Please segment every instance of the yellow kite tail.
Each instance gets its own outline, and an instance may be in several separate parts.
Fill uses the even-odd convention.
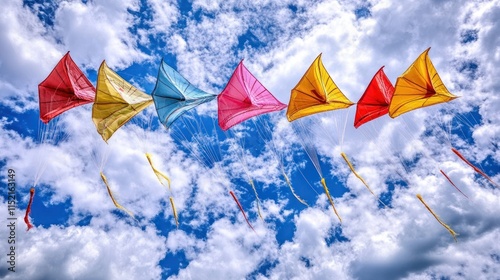
[[[380,203],[387,207],[387,205],[380,200],[374,193],[363,178],[356,172],[352,164],[349,160],[344,152],[341,152],[341,155],[345,161],[348,165],[350,169],[357,178],[361,181],[374,197],[376,197]]]
[[[169,198],[171,205],[173,213],[174,218],[176,223],[177,229],[179,226],[178,217],[176,208],[175,207],[174,200],[172,196],[169,197]]]
[[[321,185],[322,183],[325,192],[327,196],[334,211],[334,212],[337,216],[340,222],[341,223],[342,223],[342,219],[341,218],[337,212],[336,207],[335,209],[334,203],[331,197],[328,189],[326,185],[326,182],[324,178],[321,179]]]
[[[301,203],[308,207],[309,207],[309,205],[295,193],[295,192],[290,181],[283,168],[282,167],[282,172],[286,182],[295,198]]]
[[[457,242],[456,236],[459,235],[451,229],[448,225],[444,223],[426,203],[420,194],[416,194],[417,198],[422,202],[427,209],[435,218],[440,224],[448,230],[456,242]]]
[[[102,180],[106,186],[108,193],[114,204],[117,208],[125,212],[133,218],[135,219],[135,218],[134,214],[122,206],[116,201],[108,184],[107,180],[105,176],[101,171],[100,173]]]
[[[171,182],[168,176],[163,173],[154,167],[151,156],[151,154],[147,153],[145,154],[151,167],[152,168],[160,183],[164,186],[165,186],[163,180],[167,181],[167,186],[170,191],[171,191],[170,184],[171,186]]]
[[[262,221],[264,220],[261,214],[260,207],[260,197],[259,199],[258,194],[252,179],[250,179],[249,182],[252,187],[253,190],[256,198],[256,202],[257,206],[258,214]]]

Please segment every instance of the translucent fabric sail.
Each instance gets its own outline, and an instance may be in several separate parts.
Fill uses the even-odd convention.
[[[84,74],[75,63],[68,51],[61,59],[44,81],[40,83],[38,87],[39,95],[39,102],[40,118],[42,122],[47,123],[52,119],[72,108],[85,104],[93,102],[96,92],[95,88]]]
[[[117,130],[123,125],[153,102],[151,96],[141,91],[126,81],[106,65],[104,60],[99,68],[98,77],[96,98],[92,110],[92,118],[98,132],[106,142],[113,134]]]
[[[223,130],[227,130],[233,126],[255,116],[284,109],[286,105],[277,100],[249,71],[244,65],[242,60],[238,65],[225,88],[217,97],[218,103],[218,119],[219,125]]]
[[[389,113],[390,117],[394,118],[400,115],[413,110],[450,101],[458,97],[449,92],[443,83],[431,61],[428,55],[430,48],[427,48],[397,80],[393,97],[389,107]]]
[[[355,128],[357,128],[363,124],[384,115],[388,113],[389,109],[389,105],[394,92],[394,87],[382,69],[385,67],[381,67],[373,77],[364,93],[357,103],[354,124]]]
[[[331,110],[347,108],[354,104],[340,91],[340,90],[334,82],[325,68],[321,60],[321,53],[314,61],[297,85],[292,90],[290,100],[287,111],[287,118],[290,121],[313,114]]]
[[[199,105],[214,99],[216,95],[207,93],[197,88],[188,81],[175,70],[162,60],[160,66],[156,85],[152,93],[152,97],[157,111],[158,117],[165,127],[169,128],[176,119],[189,110]]]
[[[236,125],[254,117],[267,113],[284,109],[286,105],[277,100],[251,73],[244,65],[242,60],[237,66],[223,91],[217,96],[218,106],[218,125],[225,131]],[[245,152],[241,151],[239,155],[245,173],[248,181],[254,192],[256,199],[256,204],[259,217],[263,219],[260,209],[260,201],[256,187],[246,167]]]

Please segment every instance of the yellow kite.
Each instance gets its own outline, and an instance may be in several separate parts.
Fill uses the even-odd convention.
[[[295,120],[309,115],[332,110],[347,108],[354,104],[343,94],[334,82],[322,63],[320,54],[314,61],[296,86],[292,89],[289,103],[287,111],[287,119],[291,122]],[[321,183],[332,207],[340,222],[342,222],[341,218],[336,209],[325,180],[322,175],[321,169],[314,151],[315,147],[306,147],[308,144],[304,142],[303,144],[307,153],[313,162],[321,178]]]
[[[420,108],[450,101],[458,97],[449,92],[443,83],[431,61],[428,55],[430,48],[427,48],[401,76],[397,78],[395,89],[389,108],[389,113],[390,117],[394,118],[404,113]]]
[[[106,142],[113,134],[117,130],[123,125],[153,102],[151,96],[141,91],[126,81],[108,67],[104,60],[99,68],[96,95],[92,110],[92,118],[98,132]]]
[[[331,110],[347,108],[354,104],[343,94],[334,82],[325,68],[321,60],[321,53],[314,61],[297,85],[292,90],[290,100],[287,111],[287,118],[290,121],[313,114]]]

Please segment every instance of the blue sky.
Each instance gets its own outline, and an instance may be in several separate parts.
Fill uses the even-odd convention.
[[[18,214],[16,238],[17,272],[7,272],[5,253],[0,259],[0,275],[6,279],[445,279],[492,279],[500,275],[500,218],[497,211],[500,204],[500,190],[482,178],[450,151],[452,146],[487,173],[495,182],[499,183],[500,97],[500,46],[500,1],[258,1],[103,1],[26,1],[6,0],[0,18],[0,126],[1,208],[7,210],[6,169],[16,170]],[[97,133],[91,119],[91,104],[76,108],[61,115],[53,129],[61,136],[54,145],[40,144],[37,87],[67,50],[95,86],[98,67],[104,59],[118,74],[149,94],[153,90],[161,58],[201,89],[218,95],[241,59],[258,80],[283,103],[289,102],[290,92],[319,53],[332,78],[349,99],[356,102],[377,70],[382,66],[392,83],[429,46],[430,56],[448,90],[461,97],[449,103],[418,110],[394,119],[385,116],[355,130],[352,125],[355,108],[316,115],[307,121],[315,125],[308,136],[314,141],[321,168],[343,221],[340,225],[325,196],[317,173],[294,130],[282,111],[258,119],[271,125],[265,132],[272,141],[256,139],[256,125],[251,121],[235,127],[229,139],[219,130],[219,140],[204,143],[221,149],[219,168],[197,160],[180,140],[179,133],[158,126],[144,127],[138,119],[121,128],[106,144]],[[176,229],[169,204],[169,191],[159,184],[143,153],[152,152],[156,167],[169,175],[181,225]],[[138,217],[135,221],[114,207],[98,174],[103,169],[118,200]],[[210,128],[216,114],[216,101],[202,106],[188,115]],[[389,206],[383,208],[348,168],[339,153],[345,152],[376,194]],[[440,217],[459,234],[457,243],[414,196],[419,192]],[[26,233],[23,218],[31,187],[38,178],[31,218],[35,228]],[[307,208],[294,198],[284,180],[277,159],[281,159],[297,194],[309,204]],[[250,229],[227,191],[235,190],[256,232]],[[258,216],[253,191],[248,183],[248,175],[254,181],[262,203],[263,221]],[[438,171],[444,170],[469,199],[458,193]],[[0,242],[1,252],[7,252],[7,238]],[[145,115],[154,117],[154,107],[147,108]],[[239,155],[240,145],[246,152],[244,161]],[[8,236],[5,227],[0,227],[1,236]]]

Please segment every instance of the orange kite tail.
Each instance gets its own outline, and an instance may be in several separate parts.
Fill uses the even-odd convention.
[[[453,182],[445,172],[440,169],[440,171],[445,178],[447,179],[450,184],[464,196],[468,199],[468,196],[463,193]]]
[[[496,183],[488,176],[482,171],[466,159],[459,151],[454,148],[451,148],[452,151],[461,159],[467,164],[473,168],[474,170],[475,171],[480,174],[498,188],[500,188],[500,186]]]
[[[239,201],[233,192],[234,191],[230,191],[230,193],[234,200],[237,204],[247,223],[251,229],[255,232],[254,228],[253,228],[248,219]]]
[[[34,227],[33,226],[30,221],[29,219],[29,215],[31,211],[31,208],[34,196],[35,190],[33,187],[30,190],[30,198],[27,206],[25,215],[24,220],[27,226],[27,231]]]

